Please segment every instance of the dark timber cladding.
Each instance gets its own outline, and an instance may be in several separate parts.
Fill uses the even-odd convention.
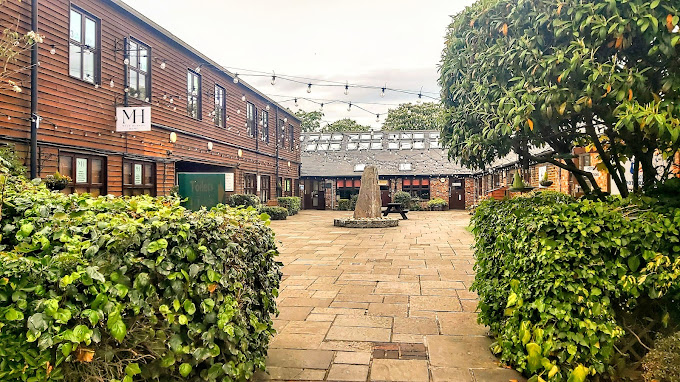
[[[248,189],[265,198],[296,192],[285,190],[285,184],[298,184],[300,164],[300,122],[294,115],[240,79],[236,83],[234,75],[119,0],[46,0],[38,2],[38,26],[44,41],[38,47],[38,100],[37,161],[36,176],[43,177],[59,170],[75,180],[66,190],[118,195],[142,193],[160,195],[167,194],[176,183],[176,172],[233,172],[235,180],[235,192],[244,192],[245,179],[256,184]],[[7,91],[0,94],[0,142],[13,144],[29,166],[31,111],[31,70],[23,70],[12,76],[24,89],[21,93]],[[116,132],[116,107],[126,105],[151,107],[151,132]],[[31,2],[7,2],[2,5],[0,19],[4,28],[18,23],[20,34],[31,30]],[[31,57],[29,52],[21,56],[12,70],[29,66]]]

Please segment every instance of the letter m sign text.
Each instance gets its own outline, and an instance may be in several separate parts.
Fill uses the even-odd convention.
[[[116,107],[116,131],[120,132],[143,131],[151,131],[151,107]]]

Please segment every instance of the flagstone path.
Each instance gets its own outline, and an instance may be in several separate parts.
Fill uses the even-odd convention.
[[[349,216],[348,212],[320,211],[303,211],[287,220],[271,222],[279,243],[284,274],[278,303],[281,314],[274,322],[278,333],[272,340],[268,356],[268,375],[260,372],[254,380],[323,381],[408,381],[504,382],[523,379],[514,371],[499,367],[498,362],[488,349],[491,341],[486,335],[487,329],[476,323],[477,295],[468,290],[474,278],[473,270],[472,235],[465,229],[469,223],[469,215],[461,211],[429,212],[410,212],[408,220],[401,221],[399,227],[382,229],[350,229],[333,227],[333,218]]]

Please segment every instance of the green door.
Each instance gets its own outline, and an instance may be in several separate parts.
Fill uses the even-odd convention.
[[[225,201],[225,196],[226,174],[222,173],[178,173],[179,194],[182,199],[187,199],[183,204],[187,209],[196,210],[205,207],[209,209]]]

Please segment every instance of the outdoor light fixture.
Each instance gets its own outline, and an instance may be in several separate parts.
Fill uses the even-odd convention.
[[[201,65],[200,65],[195,69],[196,73],[200,73],[201,69]]]
[[[300,106],[298,105],[298,101],[296,97],[294,100],[295,107],[296,107]]]
[[[311,85],[312,87],[311,83],[309,83],[307,89],[307,93],[311,93]]]
[[[171,132],[169,138],[169,139],[171,143],[175,143],[177,140],[177,136],[175,132]]]
[[[246,99],[245,95],[242,95],[241,99],[242,101],[246,101]]]
[[[236,85],[239,81],[238,76],[238,73],[236,73],[233,79],[233,81]]]
[[[164,61],[162,61],[160,65],[161,70],[162,69],[165,69],[166,67],[166,62]]]
[[[270,110],[270,106],[268,103],[265,108],[268,112]]]
[[[380,115],[378,114],[376,114],[376,122],[379,122],[380,120]]]
[[[274,73],[272,76],[271,84],[272,86],[275,85],[276,80],[276,76]]]
[[[114,81],[115,80],[111,79],[109,84],[111,85],[109,86],[113,88],[115,85]]]
[[[237,154],[240,159],[243,155],[242,149],[238,149]]]
[[[287,117],[284,118],[284,123],[287,123],[288,119],[287,121]],[[285,129],[285,126],[284,127]]]
[[[208,142],[207,145],[208,150],[211,151],[213,150],[213,144],[212,142]]]
[[[320,111],[323,111],[323,105],[325,104],[321,103],[320,106]]]
[[[384,97],[385,96],[385,92],[386,88],[384,86],[381,90],[381,97]]]
[[[50,53],[51,55],[55,55],[56,53],[56,47],[53,43],[51,46]]]
[[[128,58],[125,58],[124,60],[124,64],[127,65],[129,65],[130,61]]]
[[[345,89],[344,94],[347,95],[348,95],[349,91],[349,87],[347,83],[345,86]]]
[[[350,111],[351,109],[352,104],[351,101],[348,105],[347,111]]]

